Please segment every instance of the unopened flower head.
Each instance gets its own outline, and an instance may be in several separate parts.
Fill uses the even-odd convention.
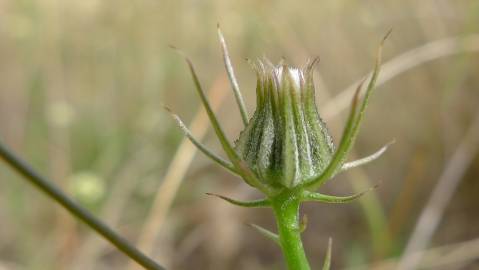
[[[257,175],[260,180],[266,184],[291,188],[313,177],[321,174],[331,159],[334,152],[334,146],[325,124],[319,116],[315,103],[315,90],[312,71],[315,61],[313,61],[304,68],[298,68],[281,64],[274,66],[266,60],[259,60],[253,64],[258,76],[256,89],[257,95],[257,105],[253,116],[246,127],[241,133],[234,147],[240,156]]]
[[[177,115],[173,116],[185,134],[198,149],[211,159],[232,173],[239,176],[249,185],[264,193],[265,198],[249,201],[242,201],[216,194],[211,194],[237,206],[246,207],[272,207],[277,221],[279,235],[255,225],[259,232],[279,244],[283,250],[289,269],[311,269],[302,246],[300,234],[304,228],[299,222],[299,210],[301,203],[307,201],[331,203],[343,203],[353,201],[374,188],[348,196],[335,196],[323,194],[315,191],[338,173],[373,161],[384,153],[388,144],[372,155],[350,162],[345,161],[358,133],[363,116],[379,73],[382,45],[389,33],[384,38],[379,48],[374,68],[361,101],[362,82],[358,87],[352,99],[350,112],[340,141],[336,150],[325,124],[319,116],[315,102],[315,89],[313,79],[313,68],[317,60],[313,60],[302,69],[283,64],[273,65],[267,59],[257,61],[252,64],[257,74],[257,104],[253,115],[250,119],[237,82],[223,35],[218,28],[219,39],[222,47],[225,66],[240,113],[244,128],[233,146],[226,136],[202,88],[192,63],[185,55],[185,59],[192,75],[196,90],[204,106],[215,133],[228,159],[226,160],[214,153],[198,140],[192,134]],[[330,269],[331,240],[329,241],[328,252],[322,269]]]
[[[317,58],[302,68],[293,67],[282,63],[274,65],[266,59],[256,61],[252,63],[257,75],[257,103],[253,116],[249,118],[233,69],[224,38],[219,30],[220,41],[222,46],[225,66],[240,112],[244,128],[233,145],[228,140],[201,86],[192,63],[186,56],[185,58],[193,78],[196,90],[205,108],[214,130],[228,159],[227,161],[214,153],[194,137],[177,115],[173,115],[186,136],[208,157],[231,172],[241,177],[247,184],[260,190],[270,199],[285,192],[304,192],[304,199],[322,195],[313,195],[306,193],[315,190],[338,173],[368,163],[377,158],[385,151],[388,144],[372,155],[355,161],[346,162],[347,156],[357,136],[362,119],[379,72],[382,44],[379,48],[375,66],[361,101],[362,82],[358,87],[352,100],[350,113],[340,141],[336,150],[326,126],[319,115],[315,102],[315,88],[313,80],[313,69],[317,61]]]

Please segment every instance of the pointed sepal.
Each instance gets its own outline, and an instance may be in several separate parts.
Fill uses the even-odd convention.
[[[327,195],[315,192],[305,191],[304,191],[302,199],[304,201],[314,202],[333,203],[347,203],[355,200],[361,197],[367,193],[377,188],[379,186],[377,185],[374,186],[364,191],[348,196],[339,196]]]
[[[374,153],[370,155],[360,159],[353,161],[345,163],[343,165],[341,168],[340,172],[353,168],[367,164],[377,159],[385,153],[389,146],[395,142],[394,140],[385,145],[384,146]]]
[[[262,199],[250,201],[242,201],[234,199],[224,196],[216,194],[210,193],[205,193],[208,195],[217,197],[230,203],[237,206],[251,208],[265,208],[270,206],[271,204],[269,200],[267,199]]]
[[[231,86],[233,90],[236,101],[239,108],[242,119],[245,127],[247,126],[249,117],[248,116],[245,104],[235,75],[229,54],[225,39],[220,28],[220,24],[217,25],[218,37],[221,45],[223,56],[224,63],[230,82]]]
[[[184,123],[179,116],[171,111],[171,109],[166,106],[164,106],[165,110],[169,112],[172,117],[176,122],[179,127],[183,132],[184,134],[198,149],[199,150],[213,161],[220,165],[234,174],[237,175],[239,174],[236,168],[229,162],[223,159],[214,153],[210,150],[203,144],[195,138],[191,132]]]
[[[204,92],[191,60],[181,51],[173,46],[170,47],[174,49],[182,56],[187,64],[194,82],[195,88],[205,109],[209,119],[217,137],[221,144],[223,149],[237,171],[247,184],[260,190],[264,193],[269,195],[274,194],[276,190],[272,187],[260,182],[256,175],[238,155],[227,138],[222,128],[221,127],[217,118],[211,107],[209,102]]]
[[[306,182],[305,186],[310,189],[313,190],[318,188],[328,180],[338,171],[339,171],[352,145],[352,141],[354,133],[355,119],[356,121],[358,113],[357,106],[358,108],[359,97],[360,91],[364,82],[363,80],[358,86],[352,100],[351,105],[350,113],[347,120],[346,126],[344,129],[340,143],[330,162],[321,175],[318,176]]]
[[[380,70],[382,55],[382,49],[385,41],[392,31],[389,31],[380,43],[377,54],[375,66],[362,101],[359,105],[359,98],[364,80],[358,87],[353,98],[350,112],[345,129],[344,129],[340,143],[331,161],[322,174],[308,181],[305,185],[307,188],[313,190],[319,187],[331,178],[341,169],[344,162],[354,143],[359,131],[359,128],[363,118],[365,110],[368,104],[370,96],[374,88]]]

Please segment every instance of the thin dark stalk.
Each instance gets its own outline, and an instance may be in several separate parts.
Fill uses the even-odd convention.
[[[0,157],[9,165],[26,179],[29,183],[34,185],[46,194],[49,198],[53,199],[81,221],[94,230],[115,246],[128,257],[135,261],[146,269],[151,270],[163,270],[165,269],[129,243],[128,241],[113,230],[107,225],[98,219],[87,210],[75,202],[69,197],[51,181],[38,173],[26,162],[17,156],[0,141]]]

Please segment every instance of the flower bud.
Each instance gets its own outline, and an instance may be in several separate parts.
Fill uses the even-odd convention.
[[[311,62],[306,68],[301,69],[281,64],[274,66],[266,60],[257,62],[253,65],[257,74],[257,106],[254,114],[246,127],[241,133],[235,144],[236,151],[263,183],[271,186],[293,188],[322,173],[328,165],[334,153],[334,146],[325,124],[321,119],[318,113],[315,102],[315,91],[312,71],[315,61]]]

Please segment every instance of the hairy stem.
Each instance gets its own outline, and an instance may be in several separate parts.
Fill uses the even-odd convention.
[[[299,218],[300,196],[293,191],[287,191],[272,199],[272,204],[277,223],[280,244],[287,264],[289,269],[300,270],[311,270],[305,253],[303,247],[301,239],[301,231]]]

